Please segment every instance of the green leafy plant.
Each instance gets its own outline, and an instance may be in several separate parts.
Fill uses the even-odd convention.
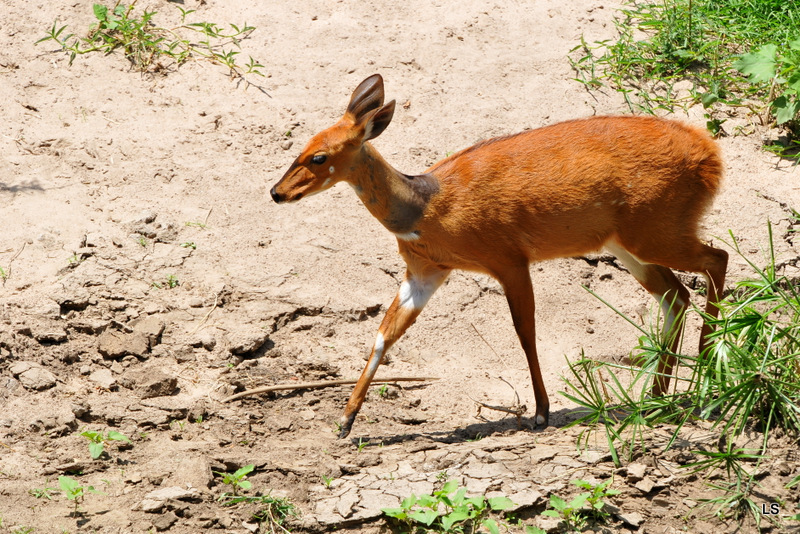
[[[659,334],[658,321],[650,331],[636,325],[643,334],[633,357],[641,368],[583,359],[569,363],[571,376],[566,379],[568,390],[565,395],[580,406],[584,414],[574,423],[588,425],[580,435],[580,443],[595,431],[604,432],[614,460],[619,465],[621,452],[645,452],[652,427],[662,424],[672,425],[674,430],[665,447],[671,447],[686,422],[697,418],[709,421],[718,438],[718,450],[691,450],[698,459],[685,467],[688,471],[709,477],[715,473],[725,480],[710,486],[721,495],[707,500],[706,504],[714,507],[714,514],[741,519],[751,515],[758,525],[763,517],[753,492],[758,486],[754,471],[769,454],[768,442],[775,429],[796,440],[800,435],[800,291],[794,281],[780,274],[780,266],[775,257],[772,226],[768,224],[767,266],[761,268],[743,254],[734,235],[728,244],[753,269],[751,277],[742,281],[719,303],[720,313],[717,319],[702,315],[716,327],[709,338],[711,346],[698,356],[677,356],[689,372],[674,376],[674,390],[661,397],[649,397],[659,358],[669,347]],[[734,446],[737,437],[749,430],[761,431],[762,441],[748,449]],[[619,374],[628,374],[628,380],[620,379]]]
[[[264,67],[251,57],[247,63],[241,65],[237,60],[241,41],[247,38],[256,29],[248,25],[229,24],[227,28],[211,22],[187,22],[187,17],[196,11],[180,9],[181,24],[173,28],[159,26],[153,21],[158,12],[145,9],[140,13],[136,11],[136,0],[127,5],[118,2],[111,7],[100,4],[93,4],[93,11],[96,21],[85,38],[67,32],[67,25],[60,26],[56,20],[47,34],[36,43],[53,41],[69,54],[70,65],[77,56],[94,52],[109,53],[120,50],[135,68],[143,72],[165,71],[169,66],[162,62],[167,61],[180,65],[191,59],[202,59],[227,67],[230,75],[247,81],[246,76],[252,74],[264,76],[260,69]]]
[[[72,514],[75,516],[79,515],[79,505],[84,502],[85,496],[89,493],[93,493],[97,494],[102,493],[91,486],[82,486],[79,481],[67,476],[59,476],[58,480],[59,486],[67,498],[75,502],[75,508]]]
[[[57,488],[51,487],[47,487],[41,488],[33,488],[29,490],[29,494],[33,496],[38,499],[42,499],[51,500],[53,497],[53,492],[58,490]]]
[[[215,473],[222,476],[222,483],[230,485],[232,489],[232,495],[237,497],[240,490],[249,490],[252,486],[251,482],[247,480],[247,475],[254,470],[254,464],[249,464],[237,470],[233,473],[217,472]],[[223,493],[223,497],[228,494]]]
[[[605,499],[611,496],[619,494],[619,490],[608,489],[614,479],[610,479],[600,484],[595,484],[582,480],[573,480],[573,484],[588,491],[582,492],[568,502],[554,493],[550,495],[549,502],[551,508],[543,512],[543,516],[552,517],[563,520],[568,531],[580,531],[584,529],[589,519],[596,521],[603,522],[611,515],[605,508]]]
[[[754,84],[765,84],[768,88],[768,105],[774,112],[776,121],[779,125],[795,120],[800,110],[800,39],[789,42],[784,49],[779,49],[778,45],[771,43],[743,56],[732,65],[748,77],[749,81]]]
[[[500,524],[489,516],[490,512],[508,510],[514,503],[505,497],[487,498],[483,496],[466,497],[466,488],[459,488],[456,480],[450,480],[439,490],[429,495],[411,495],[403,500],[399,508],[385,508],[381,511],[394,522],[411,532],[422,531],[457,532],[475,533],[481,528],[485,528],[492,534],[499,534]]]
[[[181,244],[181,247],[185,248],[189,248],[193,250],[194,250],[198,247],[197,246],[195,242],[185,242]]]
[[[115,431],[110,431],[104,435],[102,432],[91,431],[87,430],[79,434],[89,440],[89,451],[92,458],[97,459],[103,454],[104,450],[105,444],[112,441],[118,441],[126,443],[130,443],[130,439],[122,433]]]
[[[389,386],[386,384],[384,384],[375,389],[375,391],[380,398],[386,398],[388,394],[389,390]]]
[[[787,84],[780,82],[792,78],[786,71],[796,64],[792,47],[773,55],[775,43],[788,43],[800,36],[800,4],[781,0],[635,0],[629,0],[615,15],[617,38],[589,43],[583,37],[570,53],[569,60],[576,73],[576,79],[592,91],[608,86],[622,94],[631,110],[652,113],[659,109],[669,111],[700,103],[706,108],[707,127],[714,133],[721,134],[724,121],[717,112],[720,106],[737,107],[760,107],[751,97],[766,93],[770,104],[785,118],[792,112],[797,92],[786,93]],[[760,74],[747,83],[733,67],[758,63]],[[756,61],[738,59],[743,51],[758,49]],[[683,82],[684,90],[677,90],[677,82]],[[776,66],[768,75],[772,58]]]
[[[330,488],[332,483],[334,479],[334,477],[325,475],[321,475],[321,479],[326,488]]]
[[[256,505],[257,510],[251,514],[251,517],[265,527],[261,532],[269,532],[273,534],[277,532],[289,533],[289,531],[284,525],[289,518],[298,516],[298,512],[296,506],[287,498],[274,497],[270,495],[252,496],[238,496],[227,494],[223,494],[219,500],[223,506],[235,506],[239,504],[243,504]]]

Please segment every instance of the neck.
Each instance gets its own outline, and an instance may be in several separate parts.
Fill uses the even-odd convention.
[[[375,217],[389,230],[396,234],[408,234],[415,231],[417,224],[422,217],[430,199],[439,189],[438,181],[430,175],[414,176],[406,176],[390,166],[369,143],[365,143],[362,148],[359,161],[348,181],[352,185],[359,197],[370,212]]]

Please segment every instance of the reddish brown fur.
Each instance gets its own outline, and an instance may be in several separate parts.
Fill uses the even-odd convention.
[[[372,76],[355,91],[346,115],[335,125],[314,137],[272,192],[275,201],[296,200],[345,180],[353,186],[370,212],[398,236],[399,249],[408,266],[406,282],[384,318],[368,364],[347,405],[341,433],[346,436],[383,355],[420,313],[425,301],[454,268],[484,272],[498,279],[504,287],[517,332],[529,363],[537,406],[535,422],[547,424],[549,406],[535,348],[534,299],[527,265],[534,261],[585,254],[606,246],[613,250],[645,288],[659,298],[673,302],[666,311],[675,315],[678,328],[690,294],[669,269],[673,268],[701,273],[710,279],[706,311],[714,317],[727,266],[727,252],[706,246],[697,237],[698,223],[720,185],[722,166],[718,148],[705,132],[679,123],[651,117],[601,117],[571,121],[480,143],[437,163],[421,176],[409,177],[395,171],[366,141],[379,135],[391,120],[395,102],[384,105],[381,77]],[[674,360],[665,356],[654,384],[655,394],[666,390]],[[312,156],[323,154],[327,157],[323,165],[313,164]],[[678,349],[680,329],[673,335],[672,348]],[[710,329],[704,325],[701,348]],[[407,296],[426,295],[416,300]]]

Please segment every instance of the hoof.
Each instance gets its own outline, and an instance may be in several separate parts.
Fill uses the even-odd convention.
[[[352,426],[355,417],[354,415],[350,417],[343,416],[340,423],[340,430],[338,435],[338,439],[344,439],[350,434]]]

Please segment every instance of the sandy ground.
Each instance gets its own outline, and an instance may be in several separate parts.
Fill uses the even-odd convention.
[[[575,431],[561,431],[575,407],[560,395],[567,356],[622,360],[636,344],[638,332],[582,288],[588,286],[629,316],[648,324],[656,303],[614,261],[558,260],[530,267],[537,296],[538,345],[551,403],[551,428],[518,431],[514,417],[483,411],[489,422],[476,419],[473,400],[509,405],[515,393],[533,410],[531,382],[499,284],[484,275],[455,272],[389,356],[383,375],[441,377],[427,386],[390,387],[388,398],[370,394],[351,436],[372,444],[363,452],[351,441],[337,441],[333,432],[350,387],[219,402],[235,390],[276,383],[357,376],[404,271],[395,238],[371,217],[349,187],[340,186],[291,206],[273,204],[268,192],[310,137],[339,119],[356,84],[375,72],[385,77],[387,98],[399,103],[393,122],[374,145],[399,170],[412,174],[479,140],[585,116],[626,112],[621,98],[613,92],[588,93],[573,77],[565,57],[583,34],[588,41],[612,38],[614,4],[573,0],[526,2],[303,2],[185,1],[198,20],[256,26],[241,48],[265,66],[257,88],[229,80],[223,67],[199,61],[146,76],[134,71],[120,54],[79,56],[73,63],[50,42],[34,45],[57,20],[79,35],[94,21],[90,3],[35,3],[7,0],[0,9],[0,154],[0,266],[5,274],[0,301],[0,533],[30,526],[36,532],[247,531],[247,511],[221,507],[215,500],[225,488],[213,473],[255,463],[254,490],[289,496],[303,514],[292,523],[295,530],[380,528],[374,508],[344,499],[365,495],[365,477],[401,479],[410,484],[435,483],[439,471],[481,490],[538,494],[519,515],[533,525],[550,491],[575,492],[569,481],[579,476],[603,478],[613,471],[607,459],[589,465],[575,459]],[[755,128],[756,134],[720,138],[725,161],[725,184],[702,226],[706,239],[730,251],[729,286],[747,275],[746,263],[725,244],[731,230],[751,260],[764,263],[768,220],[773,223],[778,260],[796,260],[787,208],[800,206],[796,169],[761,150],[762,136],[773,135]],[[638,525],[615,516],[611,532],[733,531],[726,521],[693,522],[693,507],[703,490],[702,480],[672,481],[662,470],[656,490],[638,492],[621,474],[616,507],[642,516]],[[87,496],[78,517],[63,494],[39,499],[28,490],[55,486],[64,473],[104,492]],[[108,445],[110,455],[92,462],[81,430],[119,430],[133,439],[133,446]],[[785,468],[773,471],[763,502],[792,497],[779,488],[797,469],[797,459],[775,454]],[[463,458],[486,463],[493,452],[507,466],[482,486]],[[143,503],[154,490],[178,487],[191,492],[150,510]],[[179,21],[174,3],[155,0],[147,3],[168,26]],[[699,329],[696,317],[688,321],[686,347],[696,347]],[[753,130],[747,117],[730,117],[724,128]],[[545,474],[559,454],[577,464]],[[701,109],[676,118],[703,126]],[[536,447],[552,447],[553,455],[535,455]]]

